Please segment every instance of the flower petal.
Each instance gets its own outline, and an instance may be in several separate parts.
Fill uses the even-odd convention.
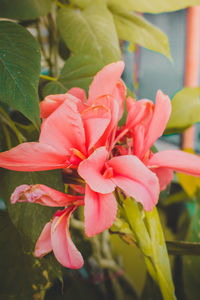
[[[99,97],[105,95],[112,95],[114,89],[120,78],[124,68],[124,63],[121,61],[117,61],[119,62],[112,63],[106,66],[100,71],[97,73],[92,82],[89,88],[89,95],[87,103],[89,105],[91,105],[94,100]]]
[[[71,88],[70,91],[69,89],[67,93],[72,95],[79,99],[83,102],[85,102],[87,100],[85,91],[84,90],[80,88],[74,87],[75,88]]]
[[[195,176],[200,176],[200,157],[197,156],[183,151],[177,150],[164,150],[166,151],[161,151],[156,153],[151,157],[147,163],[148,167],[152,168],[152,170],[159,167],[165,167],[179,172]]]
[[[112,95],[113,93],[113,97],[116,102],[117,100],[118,106],[119,104],[119,109],[118,120],[120,120],[124,112],[124,103],[126,96],[126,87],[123,81],[121,80],[119,80],[119,81],[116,85],[114,89]]]
[[[145,156],[145,154],[159,137],[163,134],[171,113],[171,102],[168,96],[164,94],[161,90],[158,90],[156,97],[156,101],[155,105],[152,119],[149,126],[145,140],[143,153]]]
[[[109,110],[106,107],[102,106],[93,106],[81,112],[82,118],[85,130],[86,140],[86,144],[89,152],[91,150],[102,136],[109,124],[111,119],[111,115]]]
[[[104,194],[110,193],[114,190],[115,186],[115,184],[109,179],[102,176],[101,172],[103,168],[107,158],[108,154],[105,147],[101,147],[94,151],[92,155],[89,156],[89,158],[80,163],[78,170],[79,175],[83,178],[93,191],[95,191]]]
[[[114,221],[116,217],[117,209],[117,203],[115,198],[113,194],[112,193],[106,194],[102,194],[92,191],[88,185],[86,185],[85,198],[84,217],[85,215],[85,230],[86,234],[90,237],[95,235],[105,230],[105,229],[110,228]]]
[[[44,227],[40,235],[38,240],[37,241],[35,248],[34,253],[36,257],[40,257],[40,258],[52,251],[51,238],[51,222],[48,222]]]
[[[51,241],[54,254],[56,258],[63,266],[74,269],[78,269],[82,267],[84,262],[81,254],[75,246],[73,242],[72,241],[69,231],[69,219],[71,215],[71,214],[76,208],[75,206],[73,209],[70,207],[62,211],[58,211],[53,220],[51,230]]]
[[[149,211],[153,209],[156,204],[158,200],[159,192],[159,184],[158,179],[155,174],[148,169],[136,156],[130,155],[125,155],[123,156],[115,157],[108,161],[108,165],[113,168],[114,175],[111,179],[114,183],[127,193],[129,196],[134,197],[136,201],[141,202],[145,210]]]
[[[29,142],[27,143],[23,143],[11,149],[11,150],[0,153],[0,167],[12,170],[19,171],[39,171],[55,169],[64,168],[70,164],[67,161],[66,156],[60,153],[52,146],[35,142]]]
[[[159,180],[160,188],[161,191],[166,189],[167,185],[172,181],[173,177],[173,170],[167,168],[161,167],[160,168],[156,168],[151,170],[155,173]]]
[[[40,142],[50,145],[57,149],[61,153],[64,155],[69,155],[71,148],[75,148],[85,154],[85,135],[82,120],[77,108],[77,105],[71,101],[65,102],[50,115],[43,123],[40,138]]]

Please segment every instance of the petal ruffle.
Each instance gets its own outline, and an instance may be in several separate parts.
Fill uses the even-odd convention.
[[[35,142],[29,142],[27,143],[23,143],[11,149],[11,150],[0,153],[0,167],[12,170],[19,171],[39,171],[55,169],[64,168],[70,164],[67,161],[66,156],[59,152],[52,146]]]
[[[153,169],[151,170],[155,173],[159,180],[160,188],[161,191],[166,189],[167,185],[172,181],[173,177],[173,170],[171,169],[165,168],[160,167],[160,168]]]
[[[72,209],[70,206],[69,208],[68,208],[61,212],[58,211],[53,220],[51,228],[51,241],[54,254],[56,258],[63,266],[74,269],[78,269],[82,267],[84,262],[81,254],[75,246],[73,242],[72,241],[69,231],[69,219],[72,213],[76,207]]]
[[[85,198],[84,217],[85,215],[85,230],[86,234],[90,237],[95,235],[105,230],[105,229],[110,228],[114,221],[116,217],[117,209],[117,203],[115,198],[113,194],[112,193],[106,194],[102,194],[92,191],[88,185],[86,185]]]

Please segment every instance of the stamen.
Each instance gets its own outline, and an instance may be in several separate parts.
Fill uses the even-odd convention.
[[[74,148],[69,149],[72,151],[74,155],[78,157],[82,160],[85,160],[86,159],[85,155],[78,150]]]

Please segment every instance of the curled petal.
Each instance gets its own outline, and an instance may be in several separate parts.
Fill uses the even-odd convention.
[[[105,229],[110,228],[114,221],[116,217],[117,209],[117,203],[115,198],[113,194],[112,193],[106,194],[102,194],[92,191],[88,185],[86,185],[85,198],[84,217],[85,215],[85,230],[86,234],[90,237],[95,235],[105,230]]]
[[[17,187],[11,196],[11,203],[22,202],[38,203],[45,206],[55,207],[68,206],[66,205],[77,204],[75,205],[83,204],[83,197],[81,196],[69,195],[53,189],[47,186],[40,184],[36,184],[38,185],[22,185]]]
[[[113,92],[116,85],[119,81],[124,68],[124,63],[121,61],[117,61],[119,62],[112,63],[106,66],[100,71],[97,73],[92,82],[89,88],[89,95],[87,103],[89,105],[91,105],[94,100],[99,97],[105,95],[112,95]]]
[[[87,100],[85,91],[84,90],[80,88],[74,87],[75,88],[71,88],[70,91],[69,89],[67,93],[72,95],[79,99],[83,102],[85,102]]]
[[[112,95],[113,93],[113,97],[115,101],[117,101],[119,108],[118,120],[120,120],[124,112],[124,103],[126,96],[126,87],[123,81],[121,80],[119,80],[119,81],[116,85],[114,89]]]
[[[110,160],[107,164],[112,167],[114,175],[111,179],[114,183],[122,189],[128,195],[135,198],[136,201],[141,202],[145,210],[151,211],[156,204],[158,200],[159,192],[159,184],[157,176],[146,167],[136,156],[132,155],[125,155],[123,156],[115,157]]]
[[[40,257],[40,258],[52,251],[51,238],[51,222],[48,222],[43,229],[38,240],[37,241],[35,248],[34,253],[36,257]]]
[[[183,173],[195,176],[200,176],[200,157],[197,156],[183,151],[177,150],[164,150],[166,151],[161,151],[156,153],[151,157],[147,163],[148,167],[150,167],[152,170],[160,167],[164,167]]]
[[[79,175],[83,178],[93,191],[95,191],[104,194],[110,193],[114,190],[115,186],[115,184],[108,178],[104,178],[102,174],[102,170],[106,161],[108,154],[104,146],[94,151],[92,155],[89,156],[89,158],[80,163],[78,170]]]
[[[28,143],[23,143],[11,149],[11,150],[0,153],[0,167],[12,170],[19,171],[39,171],[55,169],[64,168],[70,164],[67,161],[66,156],[60,153],[52,146],[35,142],[30,142]]]
[[[69,231],[69,219],[71,214],[76,208],[76,207],[72,209],[71,206],[63,211],[58,212],[55,216],[52,223],[51,232],[51,241],[54,254],[56,258],[63,266],[74,269],[77,269],[82,267],[84,262],[81,254],[77,249],[72,241]]]

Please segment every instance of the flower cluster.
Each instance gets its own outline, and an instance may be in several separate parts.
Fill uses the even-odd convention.
[[[65,208],[56,212],[51,221],[46,224],[36,244],[35,255],[41,257],[53,250],[58,261],[63,265],[70,268],[80,268],[83,264],[82,256],[73,243],[69,231],[69,220],[71,215],[80,205],[84,205],[85,231],[89,237],[93,236],[110,227],[114,222],[117,211],[117,203],[113,192],[117,186],[126,195],[132,197],[137,201],[141,203],[146,211],[151,211],[158,201],[159,194],[172,180],[173,170],[200,177],[200,160],[197,156],[177,150],[169,150],[152,153],[151,148],[155,141],[162,135],[168,121],[171,111],[171,103],[169,97],[158,90],[155,103],[145,99],[137,101],[130,97],[126,98],[126,87],[120,78],[125,64],[120,61],[106,66],[96,75],[90,86],[87,100],[85,92],[79,88],[73,88],[65,94],[47,96],[40,104],[42,123],[39,142],[30,142],[21,144],[11,150],[0,153],[0,167],[18,171],[38,171],[56,169],[63,169],[64,174],[75,173],[82,185],[71,185],[72,190],[78,191],[77,195],[71,195],[60,192],[41,184],[30,186],[26,185],[18,186],[10,198],[12,203],[28,201],[38,203],[42,205]],[[118,123],[123,114],[125,101],[128,111],[125,126],[118,127]]]

